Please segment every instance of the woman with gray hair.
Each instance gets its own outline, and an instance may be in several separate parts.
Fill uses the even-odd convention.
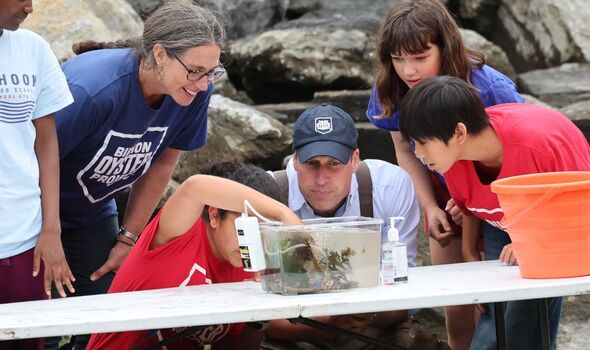
[[[214,81],[222,75],[224,70],[220,63],[220,55],[224,47],[225,31],[220,19],[210,11],[186,1],[170,1],[159,8],[146,20],[141,38],[111,43],[84,42],[73,45],[74,52],[79,55],[64,63],[62,67],[75,100],[73,104],[56,115],[60,155],[60,213],[64,251],[75,277],[75,296],[106,293],[116,272],[134,245],[151,215],[169,180],[181,150],[194,150],[206,144],[207,128],[207,111]],[[114,195],[131,186],[131,191],[122,225],[118,221]],[[77,336],[75,348],[84,348],[89,337]]]

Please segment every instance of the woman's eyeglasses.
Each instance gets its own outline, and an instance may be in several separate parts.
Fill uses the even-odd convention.
[[[189,69],[175,54],[174,56],[176,59],[183,67],[187,72],[187,80],[192,81],[198,81],[206,77],[209,82],[217,81],[225,72],[224,67],[220,64],[216,67],[215,67],[208,71]]]

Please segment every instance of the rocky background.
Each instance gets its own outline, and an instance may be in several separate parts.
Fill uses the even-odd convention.
[[[280,168],[283,157],[290,153],[291,135],[289,126],[306,107],[327,101],[346,109],[357,122],[360,136],[359,144],[362,158],[377,158],[395,162],[393,147],[388,134],[373,127],[364,116],[372,82],[375,35],[380,23],[395,0],[194,0],[199,4],[224,14],[228,24],[229,42],[223,61],[229,73],[218,84],[209,109],[210,123],[208,145],[200,150],[184,154],[169,186],[169,192],[190,175],[198,172],[203,164],[222,155],[237,155],[270,169]],[[590,8],[587,0],[446,0],[447,4],[463,28],[462,35],[468,47],[481,51],[486,55],[487,63],[512,78],[529,102],[553,107],[569,117],[590,139]],[[160,5],[164,0],[45,0],[35,2],[35,12],[25,21],[25,26],[39,33],[49,42],[61,62],[73,55],[70,48],[73,42],[88,39],[109,41],[141,35],[142,21]],[[590,297],[566,297],[559,342],[559,349],[587,349],[590,342]],[[426,309],[427,318],[442,332],[440,316]],[[422,242],[422,263],[428,264],[427,246]]]

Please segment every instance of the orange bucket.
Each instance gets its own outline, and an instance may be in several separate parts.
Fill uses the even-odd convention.
[[[525,278],[560,278],[590,275],[590,171],[558,172],[532,174],[510,177],[497,180],[491,184],[492,191],[496,193],[504,215],[502,227],[507,230],[513,244],[513,250],[518,261],[521,276]]]

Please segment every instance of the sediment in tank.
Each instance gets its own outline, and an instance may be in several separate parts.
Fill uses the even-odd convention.
[[[302,226],[297,228],[277,230],[268,230],[261,226],[261,232],[265,254],[266,269],[261,274],[261,282],[264,289],[271,292],[285,294],[293,294],[316,293],[353,288],[374,286],[378,285],[378,275],[380,251],[380,230],[374,230],[358,227],[341,227],[337,226],[308,228]]]

